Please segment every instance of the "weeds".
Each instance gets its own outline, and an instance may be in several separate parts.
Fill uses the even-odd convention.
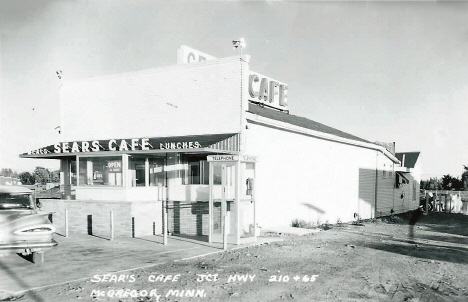
[[[343,224],[342,220],[339,218],[337,218],[336,225],[337,226],[341,227]]]
[[[323,230],[327,230],[332,229],[332,226],[330,225],[328,219],[325,223],[320,225],[319,228],[321,228]]]
[[[294,219],[292,222],[291,226],[294,227],[300,228],[311,229],[316,227],[313,223],[298,219]]]
[[[358,225],[362,224],[360,222],[360,218],[358,214],[356,212],[354,215],[355,220],[353,221],[352,222],[353,225]]]
[[[332,228],[332,226],[329,222],[328,219],[325,223],[321,223],[320,219],[318,219],[315,223],[313,222],[308,222],[304,220],[300,219],[294,219],[291,224],[292,228],[293,227],[308,229],[312,229],[319,228],[323,230],[328,230]]]

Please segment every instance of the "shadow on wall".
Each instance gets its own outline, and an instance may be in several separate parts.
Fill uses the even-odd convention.
[[[209,203],[207,202],[196,202],[192,204],[191,210],[191,214],[196,216],[196,235],[200,236],[203,235],[203,215],[208,216],[209,212]],[[207,226],[209,217],[207,217],[206,219]]]
[[[368,219],[374,217],[375,205],[376,181],[376,171],[373,169],[367,169],[359,168],[359,178],[358,199],[358,203],[356,209],[360,218],[363,219]]]
[[[207,185],[185,185],[185,199],[187,202],[192,201],[208,201],[209,199],[209,186]]]
[[[317,207],[309,203],[303,203],[301,204],[310,210],[314,211],[318,214],[322,215],[326,213],[325,211],[320,208]]]

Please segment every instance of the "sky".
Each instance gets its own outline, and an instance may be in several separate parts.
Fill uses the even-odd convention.
[[[60,138],[55,128],[60,125],[57,70],[62,70],[64,79],[77,79],[177,64],[177,46],[186,45],[217,57],[225,57],[239,54],[232,47],[232,40],[243,37],[247,43],[243,53],[251,56],[250,69],[289,85],[288,100],[290,113],[305,117],[371,141],[395,142],[397,152],[420,151],[423,168],[423,179],[448,174],[459,177],[468,163],[468,101],[468,2],[390,2],[232,1],[44,1],[0,0],[0,168],[10,168],[18,172],[33,171],[36,165],[58,170],[60,162],[53,160],[21,159],[19,154],[58,142]]]

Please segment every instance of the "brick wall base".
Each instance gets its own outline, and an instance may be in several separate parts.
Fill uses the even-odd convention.
[[[176,234],[203,236],[209,236],[209,202],[188,202],[168,201],[168,228],[169,232]],[[213,209],[213,224],[214,232],[221,232],[221,202],[215,202]],[[235,219],[234,214],[232,214],[230,224],[230,234],[232,234],[235,229]],[[234,211],[234,206],[232,203],[228,203],[228,210]]]
[[[53,224],[56,228],[56,232],[60,234],[65,234],[65,209],[68,209],[69,229],[70,233],[79,233],[92,235],[106,238],[110,238],[110,212],[113,211],[114,225],[114,235],[117,237],[135,237],[162,234],[162,204],[158,201],[104,201],[41,199],[42,205],[41,212],[53,212],[52,217]]]

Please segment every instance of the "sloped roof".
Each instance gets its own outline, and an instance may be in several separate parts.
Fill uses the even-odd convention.
[[[395,153],[395,155],[400,162],[402,162],[402,166],[409,168],[414,168],[417,161],[419,157],[420,153],[421,152],[403,152],[399,153]],[[405,159],[403,163],[403,155],[405,155]]]
[[[336,129],[314,121],[306,118],[293,115],[287,113],[272,109],[263,107],[263,108],[255,104],[249,103],[249,107],[248,112],[264,117],[283,122],[308,129],[328,134],[331,134],[340,137],[353,140],[367,143],[371,143],[371,142],[345,132]]]

